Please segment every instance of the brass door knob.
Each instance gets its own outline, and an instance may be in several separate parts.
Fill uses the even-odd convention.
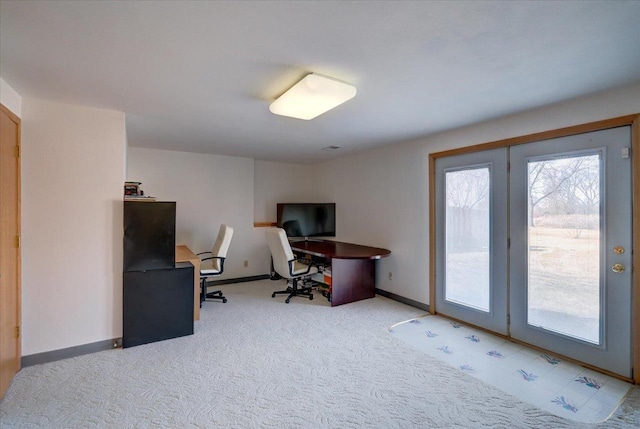
[[[623,264],[617,263],[616,263],[611,268],[613,272],[617,273],[621,273],[625,271],[625,268]]]

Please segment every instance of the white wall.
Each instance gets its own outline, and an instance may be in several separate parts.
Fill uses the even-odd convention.
[[[234,228],[234,233],[225,264],[225,272],[219,279],[268,274],[269,270],[268,252],[262,229],[253,227],[254,217],[254,159],[130,147],[128,151],[127,180],[139,181],[146,195],[154,196],[159,200],[177,202],[176,226],[176,244],[187,244],[195,253],[211,250],[217,235],[220,224],[225,223]],[[243,266],[244,260],[248,261],[248,268]]]
[[[22,283],[23,356],[85,344],[122,336],[122,201],[125,154],[125,118],[122,112],[61,104],[24,97],[22,107]]]
[[[640,85],[634,85],[529,111],[408,142],[391,145],[318,165],[316,180],[323,185],[317,188],[317,193],[337,203],[337,234],[339,240],[371,245],[390,249],[393,254],[377,263],[377,287],[422,303],[428,303],[429,254],[428,183],[428,157],[430,153],[580,124],[640,112]],[[393,281],[388,280],[388,271],[393,271]]]
[[[324,202],[318,200],[318,196],[315,192],[316,184],[315,177],[316,165],[308,165],[263,161],[255,160],[254,194],[254,218],[256,222],[276,222],[276,209],[277,203],[296,202]]]
[[[233,224],[236,232],[229,253],[226,278],[267,274],[269,257],[262,228],[253,228],[253,221],[275,221],[275,203],[282,200],[337,202],[337,239],[388,248],[393,255],[378,262],[377,287],[428,304],[428,154],[434,152],[640,112],[640,85],[635,85],[399,144],[391,145],[313,166],[254,161],[250,159],[126,147],[124,115],[119,112],[54,103],[28,98],[20,100],[22,117],[23,355],[64,348],[122,336],[122,182],[126,179],[141,181],[146,194],[178,202],[177,239],[197,252],[210,248],[220,223]],[[394,272],[393,282],[386,279],[389,271]],[[248,269],[241,266],[244,259],[249,261]]]
[[[18,117],[22,117],[22,97],[10,86],[0,77],[0,103],[2,104]]]

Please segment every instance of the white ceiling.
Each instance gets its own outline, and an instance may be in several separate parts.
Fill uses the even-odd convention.
[[[442,2],[358,1],[160,2],[0,1],[0,76],[23,96],[125,111],[129,145],[134,146],[251,157],[258,159],[298,162],[316,162],[384,144],[405,140],[602,90],[640,81],[640,1],[567,2],[555,1]],[[310,71],[355,84],[359,92],[354,99],[309,122],[273,115],[267,110],[270,102]],[[336,152],[322,151],[329,144],[343,147]]]

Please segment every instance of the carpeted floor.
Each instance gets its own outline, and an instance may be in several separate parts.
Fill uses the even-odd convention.
[[[112,350],[27,368],[18,373],[0,406],[0,428],[144,428],[148,427],[211,428],[377,428],[526,427],[535,428],[594,427],[640,427],[640,392],[636,389],[608,422],[595,426],[578,424],[547,413],[414,349],[388,333],[388,328],[396,323],[422,315],[423,311],[380,297],[334,308],[317,294],[313,302],[299,297],[286,306],[284,297],[270,298],[271,291],[282,288],[283,282],[264,281],[223,286],[228,303],[208,302],[203,305],[201,321],[196,323],[196,333],[192,336],[121,350]]]

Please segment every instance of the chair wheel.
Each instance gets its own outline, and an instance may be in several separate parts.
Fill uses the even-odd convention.
[[[286,305],[287,304],[291,301],[287,298],[286,300],[285,300]]]
[[[225,303],[227,302],[227,299],[225,298],[223,298],[222,302]]]
[[[309,298],[309,300],[313,300],[313,295],[310,295]]]
[[[274,298],[275,298],[276,294],[274,293],[272,293],[271,297]]]

